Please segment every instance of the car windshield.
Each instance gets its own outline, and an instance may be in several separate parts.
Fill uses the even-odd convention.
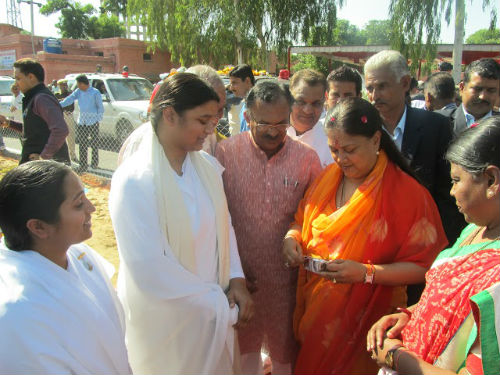
[[[1,96],[5,96],[12,95],[11,90],[11,86],[14,82],[14,80],[0,80],[0,94]]]
[[[107,80],[108,85],[113,97],[117,101],[128,101],[145,100],[149,100],[153,90],[153,86],[148,80],[144,79],[132,79],[111,79]]]

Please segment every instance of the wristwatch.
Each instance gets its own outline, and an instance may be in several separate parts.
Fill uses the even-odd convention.
[[[385,363],[386,367],[387,367],[394,370],[394,356],[395,352],[403,346],[402,344],[398,344],[396,345],[387,351],[385,358]]]

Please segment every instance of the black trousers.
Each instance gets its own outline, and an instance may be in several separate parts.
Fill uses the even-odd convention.
[[[92,125],[77,125],[77,132],[76,136],[79,146],[79,163],[82,168],[88,168],[88,150],[89,146],[92,150],[92,154],[91,163],[92,168],[97,168],[99,163],[98,147],[99,129],[99,123],[96,123]]]

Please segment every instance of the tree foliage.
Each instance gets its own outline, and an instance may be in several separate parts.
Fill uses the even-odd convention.
[[[40,10],[41,14],[45,15],[49,15],[54,13],[61,12],[58,22],[55,26],[58,28],[63,38],[78,39],[96,39],[120,36],[124,35],[124,28],[122,24],[115,15],[109,16],[106,12],[95,17],[96,10],[91,4],[83,5],[78,2],[72,2],[68,0],[49,0]]]
[[[147,32],[155,47],[168,49],[172,54],[172,59],[188,65],[198,61],[218,65],[222,63],[234,63],[236,59],[236,49],[240,43],[243,49],[246,63],[251,60],[260,62],[259,66],[266,66],[267,51],[274,50],[279,54],[284,54],[291,41],[308,38],[311,26],[325,24],[332,29],[335,18],[337,2],[342,4],[343,0],[311,0],[306,2],[301,0],[168,0],[128,0],[128,15],[139,17],[139,22],[147,27]],[[242,40],[237,40],[238,31]]]
[[[335,22],[335,27],[329,32],[325,26],[313,26],[309,33],[309,38],[305,44],[309,46],[318,46],[331,45],[335,46],[348,45],[386,45],[390,44],[391,25],[389,20],[371,20],[361,29],[347,21],[349,20],[340,19]],[[327,58],[309,55],[299,55],[293,57],[293,72],[305,68],[311,68],[322,72],[326,75],[331,70],[343,64],[343,62],[331,61],[330,63]]]
[[[466,39],[466,43],[471,44],[500,44],[500,29],[483,29],[479,30],[472,34]]]
[[[390,20],[370,20],[365,26],[361,33],[365,39],[364,42],[365,45],[389,45],[391,42],[392,33],[391,22]]]
[[[393,48],[401,51],[404,55],[412,60],[411,67],[413,71],[417,68],[419,59],[424,59],[429,62],[433,61],[436,54],[436,44],[438,43],[441,32],[441,24],[443,17],[449,25],[451,17],[452,10],[456,0],[391,0],[389,10],[391,18],[391,24],[393,36],[392,43]],[[489,0],[482,0],[483,9],[489,8],[491,12],[491,24],[495,25],[497,15],[495,6],[493,1]],[[471,4],[479,2],[471,0]]]

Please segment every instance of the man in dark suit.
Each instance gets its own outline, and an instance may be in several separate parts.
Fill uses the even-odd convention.
[[[484,58],[473,62],[466,67],[464,74],[464,79],[459,86],[462,99],[462,103],[458,108],[452,109],[444,109],[437,112],[451,118],[455,136],[459,134],[476,122],[494,115],[498,115],[500,113],[492,111],[499,94],[500,72],[500,66],[495,60],[488,58]]]
[[[450,123],[446,117],[436,113],[406,106],[405,95],[409,90],[411,78],[406,59],[398,52],[385,50],[378,53],[370,58],[366,63],[364,68],[365,76],[365,83],[369,99],[379,111],[384,122],[385,128],[403,154],[410,162],[421,181],[428,189],[436,202],[449,242],[453,244],[465,226],[464,216],[459,213],[454,200],[450,195],[451,183],[449,166],[443,157],[452,138],[452,131]],[[414,302],[418,301],[419,295],[418,291],[408,289],[409,301]]]

